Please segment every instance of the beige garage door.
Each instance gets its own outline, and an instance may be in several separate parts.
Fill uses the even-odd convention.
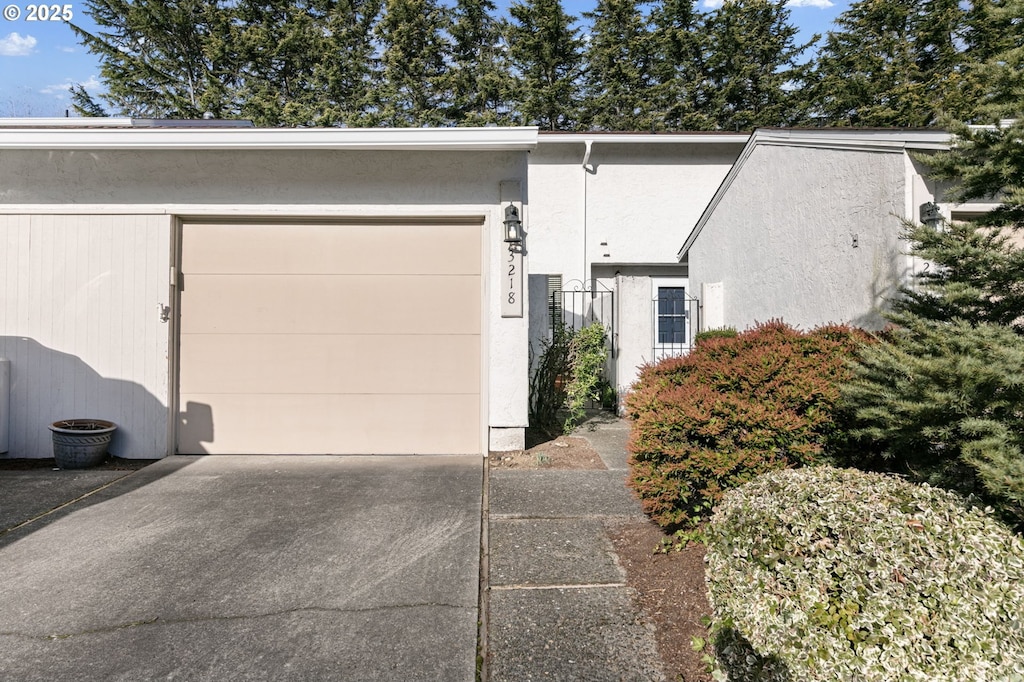
[[[183,225],[178,448],[181,453],[423,454],[476,453],[481,451],[480,394],[481,224],[188,224]]]

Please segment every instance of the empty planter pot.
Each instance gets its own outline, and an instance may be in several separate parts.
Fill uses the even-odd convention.
[[[113,433],[117,428],[115,424],[109,421],[97,419],[69,419],[55,422],[49,426],[52,434],[54,456],[58,467],[65,469],[79,469],[97,465],[104,460]]]

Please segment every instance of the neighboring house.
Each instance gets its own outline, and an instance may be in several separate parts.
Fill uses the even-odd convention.
[[[939,130],[883,129],[762,129],[755,131],[679,252],[680,261],[689,265],[690,285],[702,302],[702,328],[734,327],[740,330],[775,317],[803,329],[834,322],[879,329],[884,323],[881,313],[900,286],[911,282],[914,271],[928,265],[906,255],[910,245],[900,238],[903,219],[920,220],[922,206],[936,201],[941,214],[946,220],[972,216],[992,208],[991,204],[954,205],[944,201],[941,190],[926,178],[922,155],[948,148],[949,135]]]
[[[781,317],[801,327],[832,321],[877,326],[880,308],[913,266],[899,240],[899,219],[935,197],[912,153],[944,148],[947,135],[938,131],[759,131],[755,133],[609,134],[539,134],[535,128],[367,129],[258,129],[224,121],[134,121],[123,119],[0,120],[0,356],[11,360],[10,412],[0,416],[10,435],[7,457],[50,457],[49,423],[64,418],[101,417],[119,425],[110,452],[123,457],[153,458],[175,453],[481,453],[522,448],[528,418],[528,369],[557,321],[577,328],[597,319],[610,331],[608,377],[620,392],[628,389],[643,363],[687,351],[697,330]],[[521,244],[505,241],[514,207],[526,234]]]

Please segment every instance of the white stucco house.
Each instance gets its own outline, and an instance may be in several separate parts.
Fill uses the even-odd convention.
[[[848,323],[867,328],[878,328],[885,323],[880,313],[901,285],[909,283],[915,271],[929,265],[907,256],[908,245],[900,239],[902,219],[920,221],[922,206],[933,204],[947,221],[965,218],[990,210],[995,204],[955,205],[944,198],[942,189],[926,178],[922,156],[949,148],[949,135],[942,130],[878,129],[762,129],[755,131],[679,250],[680,261],[688,263],[690,285],[701,301],[703,328],[733,327],[739,330],[776,317],[805,329],[828,323]]]
[[[943,148],[946,135],[937,131],[776,131],[664,134],[543,134],[533,128],[375,129],[258,129],[230,122],[167,122],[118,119],[0,120],[0,357],[10,360],[9,408],[0,420],[0,457],[51,457],[48,424],[61,418],[109,418],[119,426],[110,452],[121,457],[152,458],[178,453],[480,454],[522,447],[528,419],[528,367],[557,319],[575,327],[599,319],[610,332],[609,378],[620,391],[629,388],[641,364],[688,349],[696,330],[780,317],[801,327],[834,320],[872,325],[882,300],[912,265],[902,254],[896,218],[935,198],[910,152]],[[521,218],[523,241],[506,241],[509,216]]]

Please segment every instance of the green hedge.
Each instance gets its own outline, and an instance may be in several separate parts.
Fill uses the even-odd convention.
[[[1024,543],[1005,526],[949,491],[909,483],[893,476],[822,467],[772,472],[724,496],[708,528],[707,577],[714,614],[713,632],[719,664],[732,680],[1014,680],[1024,676]]]
[[[644,367],[625,404],[633,425],[630,443],[630,484],[650,517],[670,531],[691,528],[707,517],[722,493],[772,469],[819,463],[832,450],[842,449],[844,432],[837,414],[838,385],[849,377],[848,360],[857,346],[870,340],[866,333],[846,326],[826,326],[804,333],[776,320],[735,335],[705,338],[686,355]]]
[[[908,318],[904,327],[892,330],[881,342],[861,350],[852,380],[842,387],[842,398],[857,418],[855,434],[883,454],[880,460],[867,450],[850,462],[861,468],[890,468],[935,485],[984,497],[1006,520],[1024,530],[1024,339],[1008,327],[988,324],[973,325],[963,321],[939,322]]]

